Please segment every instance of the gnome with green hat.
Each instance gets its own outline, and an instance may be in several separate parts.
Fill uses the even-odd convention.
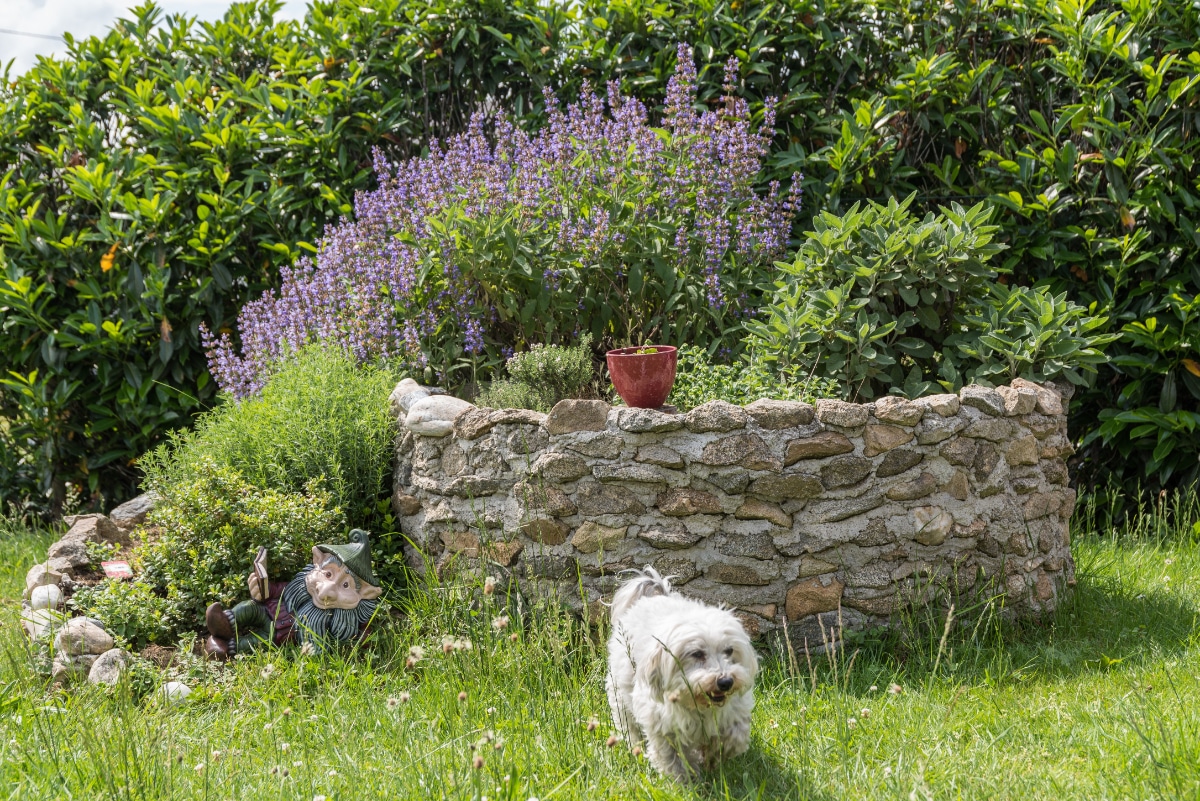
[[[350,641],[360,636],[376,610],[381,590],[371,568],[370,544],[367,532],[357,529],[350,532],[350,543],[334,545],[323,544],[313,547],[313,560],[289,582],[271,582],[266,573],[266,548],[260,548],[248,584],[252,600],[243,601],[227,611],[219,602],[209,606],[206,613],[206,624],[210,634],[204,644],[205,654],[222,660],[238,653],[248,653],[261,644],[297,641],[319,652],[336,642]]]

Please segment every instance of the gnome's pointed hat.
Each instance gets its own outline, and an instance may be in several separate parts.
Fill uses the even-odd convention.
[[[349,535],[350,543],[336,545],[320,544],[315,547],[323,552],[338,557],[352,574],[362,582],[376,587],[380,586],[372,571],[369,536],[366,531],[359,529],[353,529]]]

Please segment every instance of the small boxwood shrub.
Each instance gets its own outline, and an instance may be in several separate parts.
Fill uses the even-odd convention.
[[[132,581],[109,579],[95,586],[78,588],[71,599],[71,605],[83,615],[93,617],[103,622],[107,630],[123,644],[139,650],[152,643],[170,643],[177,626],[184,617],[179,611],[177,601],[155,592],[151,585],[142,580]]]
[[[213,601],[232,603],[247,598],[246,580],[259,545],[269,548],[269,572],[274,580],[287,580],[311,559],[311,549],[316,543],[340,541],[346,529],[345,517],[318,477],[309,481],[301,493],[261,488],[250,483],[231,468],[201,455],[190,460],[188,478],[180,483],[155,483],[151,487],[163,497],[148,520],[158,533],[150,533],[134,553],[145,583],[169,599],[176,629],[196,628],[201,622],[203,609]],[[135,613],[114,608],[137,601],[136,597],[110,597],[105,600],[118,619],[129,619]]]

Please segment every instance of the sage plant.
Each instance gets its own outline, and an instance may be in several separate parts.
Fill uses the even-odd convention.
[[[735,346],[758,286],[769,284],[772,264],[784,256],[799,198],[799,179],[786,194],[775,182],[761,191],[755,186],[773,133],[773,110],[769,105],[759,126],[752,124],[747,103],[735,96],[737,59],[726,65],[726,95],[718,108],[698,110],[692,49],[680,44],[660,126],[652,125],[647,108],[610,85],[604,98],[586,90],[578,102],[562,109],[547,90],[547,126],[530,134],[502,116],[489,130],[478,116],[465,133],[431,147],[429,155],[393,165],[376,153],[377,189],[356,195],[354,219],[329,227],[314,259],[302,259],[283,273],[280,289],[246,305],[238,317],[239,350],[230,334],[203,332],[212,370],[222,388],[238,398],[258,391],[277,362],[311,342],[333,343],[363,362],[382,360],[424,370],[428,378],[454,383],[470,368],[498,366],[504,355],[536,343],[570,343],[586,332],[601,346],[655,343]]]

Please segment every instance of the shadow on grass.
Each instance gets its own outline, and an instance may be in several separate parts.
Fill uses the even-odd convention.
[[[725,800],[730,799],[795,799],[799,801],[823,801],[834,798],[818,788],[795,769],[788,769],[778,757],[754,743],[746,754],[724,765],[717,773],[708,775],[694,786],[695,796],[701,799]]]
[[[1195,641],[1200,612],[1192,600],[1171,589],[1146,587],[1144,582],[1133,583],[1115,578],[1089,565],[1080,569],[1076,585],[1050,620],[1040,623],[1031,621],[1013,624],[1017,630],[1011,646],[1015,653],[1029,651],[1040,657],[1038,666],[1052,675],[1067,677],[1095,667],[1107,668],[1122,664],[1132,666],[1150,660],[1183,652]]]
[[[1200,639],[1200,609],[1193,598],[1161,581],[1161,557],[1081,550],[1076,586],[1065,593],[1055,614],[1042,619],[1005,620],[998,605],[984,601],[961,602],[949,631],[946,627],[946,610],[930,607],[918,612],[910,611],[895,626],[870,632],[847,632],[848,652],[840,656],[842,664],[855,651],[855,670],[843,677],[853,687],[878,683],[897,673],[912,681],[936,672],[969,684],[994,681],[1005,676],[1039,677],[1049,680],[1067,680],[1089,672],[1133,668],[1163,657],[1183,653]],[[831,669],[824,657],[814,660],[816,673],[824,679]],[[773,647],[772,657],[787,674],[783,647]]]

